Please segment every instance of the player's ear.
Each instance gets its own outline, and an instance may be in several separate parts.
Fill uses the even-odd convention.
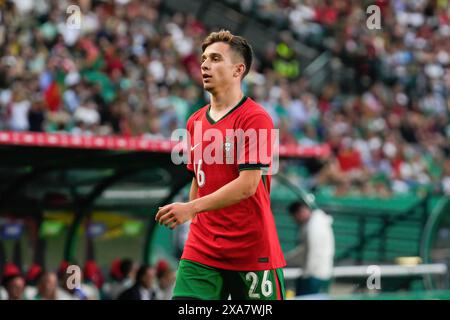
[[[235,69],[233,75],[233,76],[237,78],[241,78],[244,73],[246,69],[245,64],[243,63],[239,63],[235,65]]]

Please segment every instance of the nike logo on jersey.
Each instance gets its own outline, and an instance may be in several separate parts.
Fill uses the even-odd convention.
[[[192,147],[191,148],[190,150],[193,151],[200,143],[201,142],[198,143]]]

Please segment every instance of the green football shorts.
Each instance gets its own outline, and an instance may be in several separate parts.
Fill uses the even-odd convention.
[[[236,271],[224,270],[211,267],[195,262],[187,260],[181,260],[178,268],[175,287],[173,293],[173,298],[178,299],[186,298],[206,300],[225,300],[229,298],[236,300],[285,300],[285,292],[283,271],[281,268],[277,269],[261,271]]]

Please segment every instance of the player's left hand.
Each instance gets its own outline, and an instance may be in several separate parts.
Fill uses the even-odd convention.
[[[194,207],[191,203],[182,203],[176,202],[178,203],[173,203],[159,208],[159,210],[156,215],[155,220],[160,223],[171,229],[173,229],[177,226],[184,223],[189,220],[193,219],[196,214]]]

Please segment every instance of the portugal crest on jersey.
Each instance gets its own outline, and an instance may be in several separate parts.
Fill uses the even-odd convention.
[[[233,137],[227,137],[226,136],[224,145],[225,157],[227,159],[232,159],[233,157]]]

